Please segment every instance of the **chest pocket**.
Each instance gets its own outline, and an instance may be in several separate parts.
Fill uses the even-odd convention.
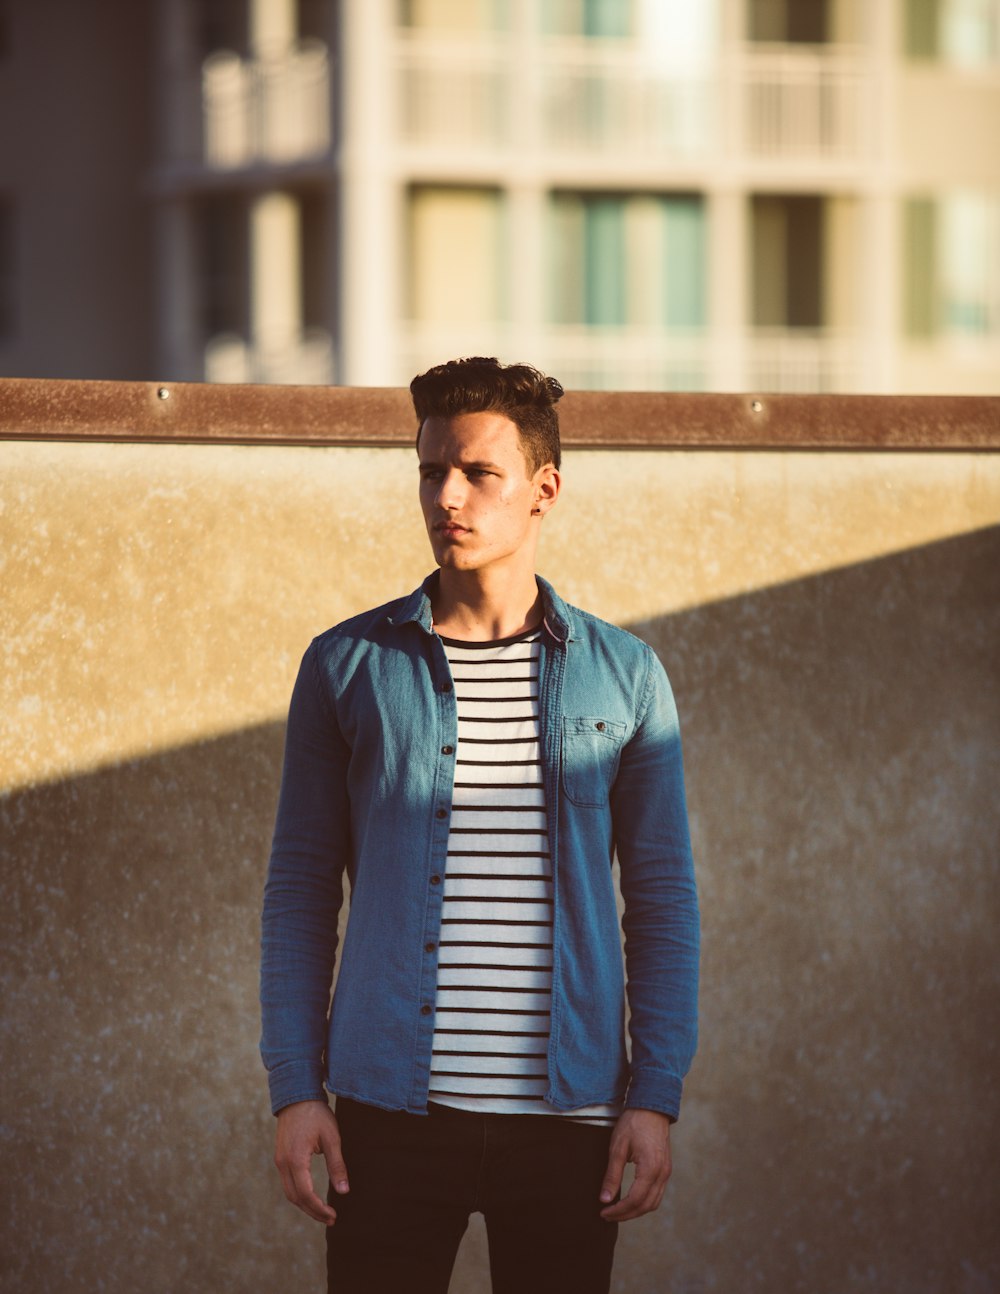
[[[576,805],[598,807],[606,805],[626,731],[625,722],[604,719],[598,716],[563,718],[563,751],[562,770],[563,788],[568,798]]]

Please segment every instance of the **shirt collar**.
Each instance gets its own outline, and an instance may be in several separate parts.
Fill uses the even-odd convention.
[[[433,632],[431,602],[431,594],[438,580],[438,571],[429,574],[421,585],[406,597],[396,613],[388,617],[390,623],[397,625],[413,622],[417,623],[428,633]],[[560,643],[566,643],[572,640],[572,622],[570,610],[547,581],[539,576],[535,577],[543,598],[545,627],[550,636]]]

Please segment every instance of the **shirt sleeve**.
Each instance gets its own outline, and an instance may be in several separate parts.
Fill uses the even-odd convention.
[[[260,994],[262,1018],[261,1054],[268,1073],[273,1112],[302,1099],[326,1099],[323,1085],[328,1011],[337,944],[338,920],[343,900],[343,876],[350,845],[350,818],[346,776],[350,750],[339,728],[320,672],[317,645],[314,641],[303,658],[293,692],[288,718],[282,782],[263,905]]]
[[[611,798],[624,904],[625,966],[630,1015],[631,1073],[626,1106],[656,1110],[677,1119],[684,1079],[696,1050],[699,949],[699,916],[686,804],[679,725],[670,683],[656,655],[647,647],[647,677],[636,730],[625,746]]]

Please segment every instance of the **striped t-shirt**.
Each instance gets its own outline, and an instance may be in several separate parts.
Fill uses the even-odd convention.
[[[432,1065],[429,1100],[458,1108],[501,1113],[558,1113],[545,1102],[551,1007],[553,931],[553,891],[539,735],[539,629],[508,639],[491,642],[468,642],[442,638],[453,677],[458,718],[454,787],[443,900]],[[616,1107],[601,1105],[572,1112],[573,1119],[608,1123],[620,1113]]]

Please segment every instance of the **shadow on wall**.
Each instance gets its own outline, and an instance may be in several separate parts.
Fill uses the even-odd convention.
[[[616,1290],[984,1291],[1000,1288],[997,1163],[1000,1158],[997,931],[998,926],[1000,529],[993,529],[635,626],[664,656],[680,702],[705,929],[703,1040],[677,1133],[676,1178],[662,1212],[621,1231]],[[256,969],[258,906],[279,776],[282,725],[275,724],[8,797],[0,805],[7,858],[2,884],[6,1223],[0,1255],[7,1290],[238,1291],[320,1286],[322,1234],[283,1203],[271,1162],[271,1125],[257,1052]],[[484,1289],[485,1277],[465,1254],[452,1290]]]

